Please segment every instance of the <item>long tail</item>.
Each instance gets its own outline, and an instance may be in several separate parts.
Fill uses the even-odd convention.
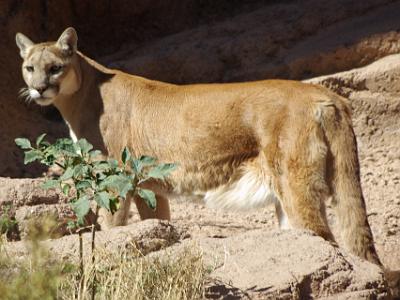
[[[375,249],[371,230],[367,218],[365,202],[361,188],[360,177],[360,171],[356,140],[351,121],[351,110],[345,99],[335,95],[337,101],[327,104],[322,110],[321,121],[330,152],[328,157],[327,168],[328,181],[331,187],[333,195],[333,202],[339,223],[341,235],[347,249],[353,253],[376,264],[381,265],[381,263]]]

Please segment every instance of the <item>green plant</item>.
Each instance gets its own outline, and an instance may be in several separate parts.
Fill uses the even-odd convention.
[[[65,275],[72,273],[65,268],[63,262],[56,262],[49,258],[49,253],[40,242],[43,238],[48,238],[55,224],[55,220],[48,217],[41,218],[40,226],[35,226],[35,220],[31,220],[31,229],[28,234],[29,238],[27,244],[29,251],[26,256],[18,257],[8,253],[10,246],[7,241],[0,242],[0,298],[13,300],[26,299],[56,299],[60,280]]]
[[[92,145],[85,139],[81,139],[75,142],[68,138],[58,139],[55,143],[51,144],[44,140],[45,134],[41,134],[36,140],[34,147],[28,139],[20,138],[15,139],[16,144],[25,151],[25,164],[37,161],[48,166],[58,165],[62,170],[62,175],[57,178],[49,179],[43,185],[43,189],[60,188],[65,195],[70,196],[72,207],[77,217],[77,225],[83,225],[84,219],[90,209],[90,201],[95,201],[98,207],[102,207],[114,213],[118,209],[120,202],[125,200],[128,193],[140,196],[150,208],[156,209],[156,198],[153,191],[139,187],[142,183],[150,179],[163,180],[169,173],[175,169],[176,165],[172,163],[157,164],[157,159],[147,156],[142,156],[138,158],[134,158],[126,146],[122,151],[120,164],[116,159],[103,160],[100,151],[94,150]],[[76,193],[71,193],[72,189]]]
[[[128,192],[143,199],[150,208],[156,209],[156,198],[153,191],[140,187],[141,184],[150,179],[159,180],[164,180],[167,175],[175,169],[176,165],[172,163],[166,163],[158,164],[156,159],[148,156],[142,156],[138,158],[134,158],[127,147],[122,150],[120,163],[115,159],[104,160],[99,150],[93,150],[93,146],[85,139],[81,139],[75,142],[70,139],[58,139],[53,145],[44,140],[45,134],[41,134],[36,140],[34,147],[27,138],[16,138],[15,143],[25,151],[24,163],[26,164],[37,161],[48,166],[57,165],[62,169],[61,176],[46,180],[42,187],[46,189],[59,188],[66,196],[70,197],[71,204],[77,218],[69,223],[71,228],[82,228],[86,215],[90,212],[91,202],[95,202],[95,213],[97,218],[99,208],[104,208],[113,213],[117,210],[121,202],[126,199]],[[80,270],[79,280],[82,286],[85,282],[84,273],[83,254],[82,231],[78,229],[80,250]],[[95,227],[92,223],[92,265],[95,261],[94,251],[95,245]],[[96,291],[96,277],[94,273],[92,281],[92,299],[94,299]]]
[[[0,216],[0,235],[5,234],[9,239],[17,230],[17,226],[18,224],[16,220],[11,217],[10,217],[9,213],[11,209],[11,205],[6,205],[3,207],[3,211]]]

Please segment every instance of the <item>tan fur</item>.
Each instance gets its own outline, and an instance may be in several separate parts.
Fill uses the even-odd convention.
[[[54,95],[48,99],[34,98],[38,104],[54,104],[68,123],[72,131],[78,138],[85,137],[97,148],[112,156],[118,156],[124,146],[128,146],[135,155],[145,154],[157,157],[161,162],[177,162],[180,166],[163,185],[153,181],[149,186],[156,191],[159,202],[157,210],[153,213],[137,198],[135,202],[142,218],[156,217],[170,219],[168,197],[180,195],[205,197],[210,206],[244,209],[253,206],[257,207],[269,201],[274,201],[281,226],[310,229],[327,240],[335,241],[326,221],[324,202],[329,196],[333,196],[345,246],[358,256],[379,264],[366,214],[365,206],[360,184],[356,142],[351,123],[350,109],[347,100],[321,87],[293,81],[273,80],[228,84],[203,84],[179,86],[146,79],[103,67],[76,51],[76,32],[69,27],[55,43],[34,44],[22,34],[17,34],[17,42],[24,60],[23,67],[34,66],[35,70],[33,76],[24,69],[23,76],[29,88],[48,85]],[[107,222],[111,225],[125,225],[129,206],[128,202],[121,211]],[[53,64],[63,64],[62,73],[55,79],[46,71]]]

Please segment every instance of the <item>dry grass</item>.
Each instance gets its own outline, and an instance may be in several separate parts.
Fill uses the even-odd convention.
[[[74,299],[78,295],[77,299],[90,299],[92,280],[95,273],[96,275],[96,299],[191,299],[197,299],[202,298],[206,273],[203,267],[201,253],[195,250],[188,248],[176,257],[169,256],[159,257],[144,257],[139,252],[130,250],[117,253],[109,253],[102,251],[97,251],[96,258],[98,263],[92,264],[87,264],[84,271],[85,275],[82,283],[74,278],[76,274],[70,274],[67,280],[63,280],[59,286],[59,299]]]
[[[165,254],[150,257],[141,255],[139,251],[130,249],[122,250],[116,253],[107,252],[103,249],[97,249],[95,263],[87,262],[84,267],[84,275],[80,276],[78,265],[58,261],[50,256],[37,242],[39,234],[35,235],[30,245],[31,249],[31,255],[18,260],[7,255],[0,246],[0,299],[12,299],[91,299],[93,277],[96,277],[96,290],[95,299],[164,299],[198,299],[203,298],[206,275],[206,271],[203,265],[201,253],[193,246],[173,256]]]

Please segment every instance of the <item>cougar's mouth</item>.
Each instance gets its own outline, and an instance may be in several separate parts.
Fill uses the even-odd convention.
[[[30,103],[30,102],[34,101],[38,104],[42,106],[50,105],[51,104],[58,93],[58,88],[56,87],[50,87],[43,92],[44,93],[39,93],[39,91],[35,90],[37,89],[25,87],[27,88],[22,88],[19,93],[20,97],[24,98],[26,102]]]

